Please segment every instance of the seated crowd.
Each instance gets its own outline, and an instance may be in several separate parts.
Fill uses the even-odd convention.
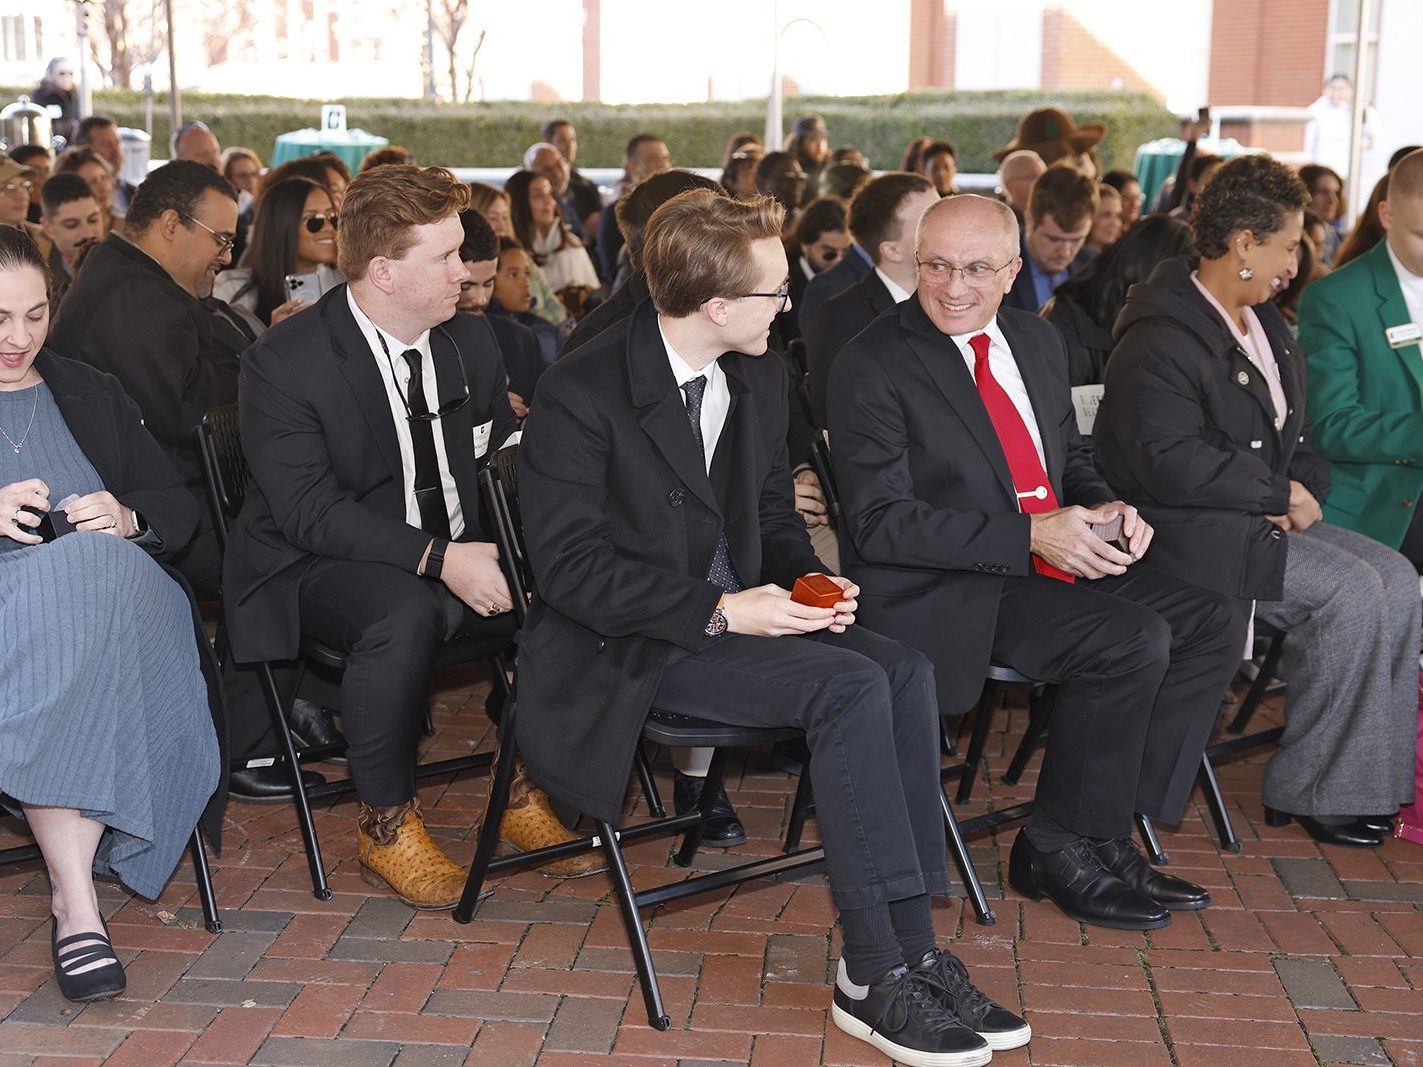
[[[971,710],[992,664],[1052,688],[1052,717],[1032,813],[1012,844],[1008,884],[1084,923],[1147,931],[1211,902],[1206,889],[1153,868],[1131,842],[1135,818],[1180,823],[1224,694],[1259,630],[1285,634],[1286,728],[1264,774],[1265,818],[1334,844],[1377,847],[1411,796],[1423,564],[1423,150],[1399,151],[1353,234],[1341,229],[1343,182],[1325,166],[1293,170],[1261,153],[1225,162],[1188,148],[1169,195],[1148,214],[1135,176],[1098,167],[1103,128],[1049,107],[1025,117],[999,159],[997,197],[959,194],[953,141],[916,138],[898,169],[874,175],[857,149],[832,149],[823,118],[801,118],[784,151],[741,133],[729,140],[720,183],[676,168],[661,136],[633,136],[613,200],[577,170],[573,123],[551,120],[502,188],[466,184],[394,147],[371,155],[357,173],[323,153],[272,168],[193,122],[174,133],[171,161],[130,187],[116,125],[86,117],[66,153],[17,147],[0,168],[0,599],[29,624],[0,650],[0,795],[31,826],[51,879],[58,988],[76,1002],[119,994],[125,977],[95,903],[94,871],[156,897],[199,822],[215,844],[225,802],[291,798],[255,665],[271,664],[297,740],[342,751],[357,792],[357,857],[363,876],[415,908],[453,908],[467,877],[426,830],[413,775],[437,658],[450,641],[504,648],[515,639],[514,603],[477,472],[515,439],[522,525],[538,590],[518,640],[518,767],[499,837],[520,852],[579,840],[554,807],[616,822],[650,709],[742,726],[795,727],[805,741],[776,754],[810,778],[843,945],[831,1000],[835,1024],[906,1064],[970,1067],[1030,1040],[1027,1023],[983,995],[934,933],[929,900],[948,891],[940,773],[939,719]],[[194,432],[207,413],[236,404],[251,482],[222,549]],[[676,813],[705,812],[704,843],[733,848],[747,836],[725,791],[706,788],[713,749],[674,750]],[[220,600],[229,646],[213,665],[194,599]],[[340,680],[306,676],[295,664],[310,639],[340,654]],[[830,575],[839,599],[809,607],[789,594],[804,574]],[[555,878],[602,871],[599,855],[584,850],[539,868]],[[833,523],[818,461],[829,444],[839,496]],[[1101,397],[1095,424],[1080,427],[1074,393]],[[501,719],[499,678],[485,710]]]

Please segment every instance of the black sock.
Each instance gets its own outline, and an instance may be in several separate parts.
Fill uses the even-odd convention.
[[[1028,840],[1037,850],[1047,852],[1057,851],[1081,839],[1082,835],[1076,833],[1038,809],[1033,812],[1025,829]]]
[[[892,918],[889,904],[882,903],[863,908],[844,909],[840,912],[843,940],[842,956],[849,979],[857,985],[871,985],[903,962],[903,955]]]
[[[931,899],[927,893],[895,901],[888,904],[895,935],[900,947],[903,961],[910,966],[918,964],[926,954],[935,948],[936,941],[931,912]]]

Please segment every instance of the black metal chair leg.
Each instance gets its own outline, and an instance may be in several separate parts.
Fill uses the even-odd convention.
[[[664,1008],[655,969],[627,868],[622,856],[615,829],[606,821],[597,821],[597,829],[626,929],[645,1003],[649,1024],[660,1032],[671,1029],[671,1020]]]
[[[1233,828],[1209,755],[1203,754],[1198,775],[1208,809],[1215,823],[1221,847],[1227,851],[1237,853],[1242,850],[1242,846]]]
[[[506,810],[515,767],[516,751],[513,726],[516,715],[516,704],[505,705],[497,731],[498,755],[490,782],[485,814],[480,829],[475,855],[470,867],[463,893],[453,912],[453,919],[463,925],[471,922],[488,870],[499,842],[499,828]]]
[[[1169,856],[1162,848],[1153,824],[1147,816],[1137,813],[1135,817],[1138,831],[1146,851],[1148,861],[1155,866],[1164,866],[1169,864]]]
[[[807,766],[802,769],[789,819],[787,833],[783,847],[783,853],[790,853],[799,848],[804,827],[808,817],[813,794]]]
[[[195,827],[190,843],[198,896],[202,907],[205,929],[214,934],[220,934],[223,928],[216,904],[211,872],[200,828]]]
[[[990,680],[985,682],[984,689],[978,705],[977,714],[965,760],[965,771],[959,782],[955,803],[964,803],[970,798],[975,780],[981,766],[988,732],[993,713],[993,707],[1000,688],[996,682]]]
[[[309,802],[302,784],[301,769],[289,727],[282,709],[280,692],[271,666],[264,662],[259,665],[259,676],[275,734],[280,743],[287,770],[312,880],[314,897],[322,901],[330,900],[332,895],[326,879],[324,864]]]
[[[705,826],[723,779],[726,759],[725,749],[717,748],[713,753],[704,782],[699,803],[700,820],[688,829],[681,846],[674,856],[675,863],[683,867],[690,866],[703,838]]]
[[[1239,710],[1227,727],[1228,733],[1237,735],[1243,733],[1264,697],[1266,691],[1282,656],[1284,639],[1282,634],[1274,638],[1244,699]]]
[[[949,840],[949,850],[956,865],[975,913],[977,922],[981,925],[994,925],[997,917],[989,904],[970,856],[951,803],[945,790],[941,787],[939,792]]]
[[[641,742],[639,742],[635,755],[634,763],[641,789],[648,806],[650,815],[655,818],[665,818],[666,811]]]

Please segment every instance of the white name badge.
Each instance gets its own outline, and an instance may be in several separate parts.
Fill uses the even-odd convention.
[[[1079,433],[1085,436],[1091,436],[1104,391],[1104,385],[1073,386],[1071,390],[1073,404],[1076,414]]]
[[[1423,338],[1423,326],[1412,322],[1388,328],[1385,330],[1387,342],[1393,350],[1419,343]]]
[[[492,427],[492,419],[474,428],[472,433],[475,458],[482,458],[488,450]]]

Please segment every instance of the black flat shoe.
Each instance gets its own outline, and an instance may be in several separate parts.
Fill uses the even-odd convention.
[[[1155,869],[1149,865],[1130,839],[1116,839],[1093,844],[1092,849],[1107,869],[1139,892],[1144,894],[1169,910],[1198,910],[1207,907],[1210,902],[1209,894],[1203,887]]]
[[[1265,812],[1265,823],[1273,828],[1286,825],[1293,819],[1313,839],[1322,843],[1354,847],[1380,847],[1387,835],[1365,824],[1361,818],[1345,823],[1326,823],[1309,816],[1296,815],[1266,807]]]
[[[1396,815],[1365,815],[1360,817],[1358,821],[1363,826],[1375,831],[1386,837],[1392,834]]]
[[[713,801],[710,815],[705,824],[702,843],[716,847],[734,847],[744,844],[748,837],[722,786],[718,785],[718,794]],[[674,773],[674,807],[677,815],[689,814],[698,808],[706,778],[686,775],[679,771]]]
[[[322,705],[302,698],[294,700],[288,716],[288,724],[295,740],[307,748],[331,748],[334,752],[324,758],[332,762],[344,762],[344,753],[348,746],[348,740],[335,724],[333,713]]]
[[[83,1003],[116,997],[126,989],[126,976],[109,939],[106,927],[104,932],[85,932],[57,940],[57,919],[52,922],[52,949],[57,985],[62,995],[69,1001]],[[75,974],[80,967],[106,959],[108,964]]]
[[[285,767],[278,765],[268,767],[236,769],[229,772],[229,792],[231,796],[251,803],[276,803],[291,800],[292,793]],[[308,789],[325,784],[326,778],[317,772],[302,770],[303,786]]]
[[[1036,850],[1024,831],[1019,831],[1010,854],[1009,883],[1017,891],[1032,900],[1049,899],[1071,918],[1081,922],[1117,929],[1148,930],[1168,926],[1172,921],[1169,913],[1161,904],[1134,888],[1104,866],[1101,860],[1085,840],[1080,840],[1059,850],[1048,852]]]

